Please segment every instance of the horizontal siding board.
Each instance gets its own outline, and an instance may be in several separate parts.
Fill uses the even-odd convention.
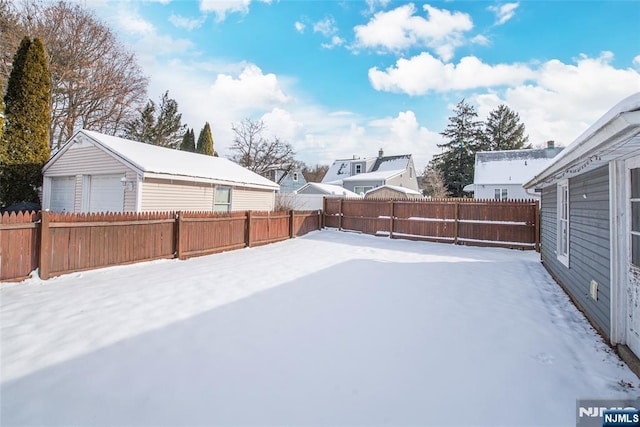
[[[608,167],[605,166],[573,178],[569,182],[570,206],[570,232],[569,269],[559,262],[556,255],[557,249],[557,194],[555,185],[543,189],[541,208],[541,258],[547,269],[558,279],[591,319],[607,335],[610,330],[610,277],[609,200]],[[591,279],[598,282],[598,301],[594,301],[589,295]]]
[[[238,187],[234,187],[232,191],[231,211],[244,211],[248,210],[259,211],[273,211],[275,206],[275,192],[270,190],[261,190]]]
[[[142,184],[142,200],[141,212],[185,210],[198,211],[212,211],[213,207],[213,186],[209,184],[187,183],[179,183],[154,179],[146,179]]]
[[[94,146],[78,147],[71,147],[52,164],[51,164],[44,175],[48,176],[83,175],[90,175],[124,173],[128,168],[122,163]]]

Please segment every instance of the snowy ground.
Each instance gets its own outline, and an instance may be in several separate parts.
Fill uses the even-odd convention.
[[[19,284],[0,284],[1,425],[309,425],[533,425],[575,425],[575,398],[636,397],[639,381],[606,346],[542,268],[537,253],[395,240],[326,230],[282,243],[183,261],[169,260],[73,274],[41,282],[34,278]]]

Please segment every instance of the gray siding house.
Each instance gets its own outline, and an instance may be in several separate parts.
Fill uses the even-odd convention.
[[[280,186],[280,193],[286,194],[295,192],[307,184],[307,182],[300,168],[273,167],[264,174],[265,177],[276,183]]]
[[[376,157],[364,159],[357,158],[336,160],[330,167],[321,183],[341,186],[350,191],[362,195],[372,189],[385,185],[390,185],[418,191],[419,189],[412,154],[389,156],[384,156],[382,148]]]
[[[534,177],[524,184],[524,188],[533,189],[541,193],[541,258],[546,268],[601,333],[620,349],[620,353],[637,360],[630,352],[640,356],[640,92],[620,102],[578,138]]]

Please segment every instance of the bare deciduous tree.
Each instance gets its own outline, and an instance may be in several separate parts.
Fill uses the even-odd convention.
[[[316,164],[315,166],[311,166],[305,165],[302,172],[307,182],[321,182],[324,177],[329,169],[329,165],[322,165]]]
[[[450,196],[444,183],[442,172],[437,169],[430,162],[425,169],[424,174],[422,178],[422,182],[423,194],[434,198],[442,198]]]
[[[93,13],[77,4],[71,4],[62,1],[54,4],[40,3],[29,3],[17,12],[18,22],[24,34],[40,37],[44,42],[49,56],[52,85],[52,96],[50,142],[51,146],[57,148],[74,134],[75,129],[84,128],[115,135],[127,121],[136,116],[138,107],[146,98],[147,81],[136,61],[135,56],[120,44],[110,29],[96,18]],[[10,39],[11,34],[1,35]]]
[[[234,133],[234,139],[230,150],[235,153],[229,158],[240,165],[261,175],[265,175],[267,171],[274,166],[278,166],[280,170],[291,170],[298,167],[298,162],[294,159],[295,153],[291,145],[282,141],[277,137],[268,140],[263,134],[266,130],[265,124],[261,121],[254,121],[245,118],[242,122],[231,125]]]

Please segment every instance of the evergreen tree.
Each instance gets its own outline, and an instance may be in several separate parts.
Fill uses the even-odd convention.
[[[209,123],[206,121],[204,128],[200,132],[198,140],[197,151],[198,153],[213,156],[217,156],[217,154],[214,150],[214,144],[211,132]]]
[[[488,146],[485,140],[482,122],[477,120],[477,113],[474,107],[466,103],[463,98],[456,106],[454,110],[455,115],[449,118],[449,123],[441,135],[449,141],[438,145],[444,151],[434,157],[434,167],[440,171],[449,193],[454,197],[460,197],[464,196],[463,187],[473,182],[473,174],[476,152],[486,150]]]
[[[508,108],[506,105],[502,104],[490,113],[485,124],[485,136],[489,145],[489,150],[493,151],[500,150],[510,150],[527,148],[531,148],[531,144],[527,145],[528,137],[525,133],[525,128],[524,124],[520,122],[519,114]]]
[[[192,129],[187,129],[187,130],[184,135],[179,149],[182,151],[195,152],[196,152],[195,141],[194,130]]]
[[[45,49],[40,39],[36,38],[32,41],[26,36],[22,41],[14,58],[12,70],[8,82],[7,91],[4,99],[6,124],[2,144],[0,164],[2,164],[2,183],[0,187],[0,199],[5,206],[24,201],[38,202],[37,188],[42,184],[41,169],[49,159],[49,135],[51,84]]]
[[[184,135],[186,125],[181,125],[181,115],[178,111],[178,105],[176,101],[168,97],[168,91],[162,95],[159,108],[151,99],[140,112],[138,117],[126,123],[124,127],[123,137],[136,141],[171,148],[178,148]]]

